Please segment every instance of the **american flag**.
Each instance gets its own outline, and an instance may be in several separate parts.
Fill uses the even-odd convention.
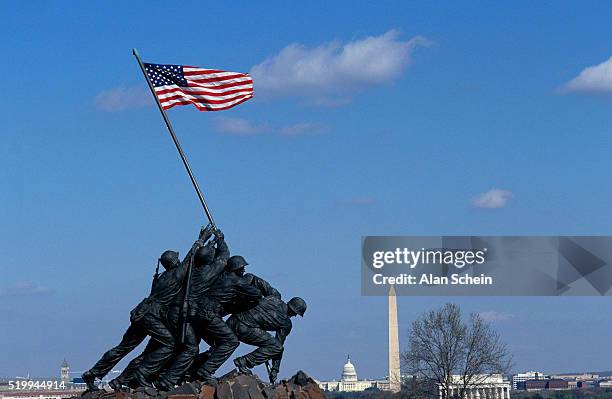
[[[192,104],[201,111],[216,111],[228,109],[253,97],[253,80],[248,74],[187,66],[144,63],[145,69],[163,108],[168,109],[178,105],[185,105]]]

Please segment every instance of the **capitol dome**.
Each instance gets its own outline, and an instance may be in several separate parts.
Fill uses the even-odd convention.
[[[357,374],[354,366],[351,362],[350,360],[350,356],[348,356],[347,361],[348,362],[344,365],[341,380],[344,381],[357,381]]]

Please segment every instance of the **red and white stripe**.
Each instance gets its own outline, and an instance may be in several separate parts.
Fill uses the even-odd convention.
[[[181,87],[177,85],[156,86],[155,91],[164,109],[168,109],[174,106],[192,104],[201,111],[216,111],[228,109],[253,97],[253,80],[248,74],[184,66],[183,73],[189,85],[188,87]]]

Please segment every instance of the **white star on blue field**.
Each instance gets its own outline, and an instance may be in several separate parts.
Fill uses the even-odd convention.
[[[277,2],[263,6],[250,3],[181,2],[181,13],[165,2],[68,3],[61,2],[2,2],[2,144],[0,148],[1,189],[0,193],[2,276],[0,280],[0,378],[19,375],[54,376],[65,357],[75,372],[85,370],[120,339],[129,322],[129,312],[148,292],[158,255],[167,248],[186,253],[206,219],[131,51],[135,46],[146,63],[181,65],[250,73],[254,82],[254,98],[227,111],[201,112],[188,105],[167,111],[219,227],[223,229],[232,253],[246,257],[249,270],[269,280],[288,298],[299,294],[310,303],[305,317],[294,322],[280,376],[285,378],[301,368],[318,379],[337,378],[349,352],[360,377],[383,377],[387,369],[386,299],[360,296],[360,240],[362,235],[588,235],[611,234],[612,62],[610,3],[483,2],[423,3]],[[514,355],[515,371],[536,370],[547,372],[612,370],[612,302],[607,298],[400,298],[399,302],[400,346],[405,349],[407,331],[413,318],[451,299],[470,312],[481,312],[497,328]]]
[[[146,72],[149,76],[154,87],[176,84],[180,86],[187,86],[188,84],[183,74],[183,68],[179,65],[162,65],[145,63],[145,68]]]

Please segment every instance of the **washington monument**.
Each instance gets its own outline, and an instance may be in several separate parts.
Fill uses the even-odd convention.
[[[391,286],[389,292],[388,301],[389,299],[389,322],[388,326],[389,332],[389,376],[390,390],[393,392],[399,392],[401,388],[400,355],[399,350],[398,325],[397,312],[397,305],[396,294],[394,286]]]

